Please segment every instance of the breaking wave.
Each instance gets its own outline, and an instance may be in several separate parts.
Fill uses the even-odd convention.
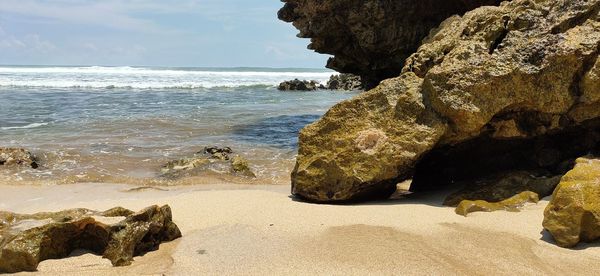
[[[283,81],[296,78],[300,79],[313,80],[323,83],[334,73],[330,71],[310,69],[280,69],[258,68],[155,68],[133,67],[109,67],[91,66],[89,67],[0,67],[0,88],[56,88],[119,89],[180,89],[223,88],[253,87],[268,88],[274,87]]]

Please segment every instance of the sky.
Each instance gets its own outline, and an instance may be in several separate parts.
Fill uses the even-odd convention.
[[[42,0],[0,0],[0,65],[80,65],[137,66],[212,67],[288,67],[323,68],[328,56],[318,54],[306,49],[309,40],[296,38],[297,31],[292,25],[278,20],[276,13],[283,4],[277,0]]]

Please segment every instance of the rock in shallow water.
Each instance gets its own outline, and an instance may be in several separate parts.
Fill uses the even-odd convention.
[[[171,178],[176,178],[184,176],[188,176],[201,171],[210,169],[210,166],[225,167],[229,167],[228,172],[247,177],[257,177],[252,171],[247,160],[241,156],[237,155],[232,158],[233,150],[229,147],[205,147],[203,151],[197,153],[192,157],[170,161],[161,168],[162,177]]]
[[[35,156],[28,151],[24,149],[18,148],[4,148],[0,147],[0,166],[29,166],[33,168],[38,168],[38,164],[36,160]]]
[[[358,90],[362,90],[363,86],[361,77],[355,75],[342,73],[338,75],[332,75],[327,83],[326,88],[332,90],[345,90],[349,91]]]
[[[246,159],[240,156],[234,156],[231,161],[232,171],[233,173],[248,177],[256,177],[256,176],[252,171],[250,168],[249,163]]]
[[[278,90],[283,91],[313,91],[318,89],[322,89],[326,88],[318,83],[319,82],[314,81],[310,81],[295,79],[296,80],[286,81],[283,82],[278,86]]]
[[[418,51],[408,59],[400,77],[383,81],[378,87],[355,98],[336,105],[320,120],[301,131],[297,163],[292,175],[292,193],[311,201],[330,202],[389,196],[397,183],[412,176],[420,160],[434,149],[457,144],[481,137],[503,140],[529,139],[580,127],[600,116],[600,92],[594,84],[597,79],[598,47],[600,43],[599,0],[587,1],[538,1],[517,0],[503,3],[500,7],[481,7],[466,14],[448,19],[428,37]],[[554,161],[551,153],[540,159]]]
[[[73,251],[77,249],[90,250],[110,260],[113,265],[122,266],[131,264],[133,257],[158,249],[160,243],[173,240],[182,236],[177,226],[172,220],[172,214],[169,206],[151,206],[136,213],[123,208],[114,208],[103,212],[99,212],[86,209],[75,209],[52,213],[39,213],[31,215],[25,215],[6,212],[0,212],[0,272],[9,273],[24,271],[35,271],[39,263],[44,260],[62,258],[66,257]],[[106,221],[114,221],[114,217],[124,217],[114,224]]]
[[[600,238],[600,159],[586,158],[581,158],[577,160],[577,164],[574,169],[565,175],[554,192],[553,197],[546,209],[545,208],[543,225],[552,235],[560,247],[572,247],[576,245],[580,242],[591,242]]]

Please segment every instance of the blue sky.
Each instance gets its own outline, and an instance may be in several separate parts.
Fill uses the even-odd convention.
[[[295,37],[297,30],[292,26],[277,19],[276,12],[283,4],[276,0],[72,0],[0,0],[0,64],[29,65],[104,65],[193,66],[226,67],[245,66],[322,68],[328,56],[317,54],[305,48],[309,41]]]

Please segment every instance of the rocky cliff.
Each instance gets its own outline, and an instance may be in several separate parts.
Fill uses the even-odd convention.
[[[300,32],[298,36],[304,38],[312,38],[309,48],[321,53],[335,55],[328,62],[327,67],[345,73],[353,73],[361,76],[366,85],[371,87],[384,79],[398,76],[404,64],[404,60],[416,50],[432,28],[436,27],[444,20],[453,14],[462,14],[479,6],[500,4],[501,0],[393,0],[282,0],[286,4],[279,12],[279,18],[287,22],[292,22]]]
[[[595,149],[600,139],[598,124],[600,113],[600,63],[598,56],[600,41],[599,0],[516,0],[496,6],[481,7],[465,14],[448,18],[425,39],[423,45],[408,58],[399,77],[388,79],[372,90],[335,106],[319,121],[301,131],[297,164],[292,174],[292,193],[309,200],[321,202],[342,201],[387,196],[394,191],[398,182],[414,176],[413,189],[418,190],[451,183],[457,179],[472,176],[484,176],[504,170],[524,169],[542,178],[563,173],[575,157]],[[324,1],[320,4],[306,1],[288,1],[279,16],[296,24],[301,31],[301,37],[313,37],[312,49],[335,49],[340,53],[356,53],[354,62],[347,62],[339,54],[329,65],[342,70],[371,70],[380,76],[388,76],[376,57],[380,55],[397,64],[403,59],[345,41],[324,34],[324,25],[346,22],[385,22],[389,25],[415,16],[407,1],[382,2],[358,1]],[[408,31],[409,28],[385,29],[399,45],[405,42],[404,33],[425,33],[417,19],[409,25],[417,31]],[[381,35],[355,32],[348,36],[348,28],[339,31],[342,37],[364,35],[364,39],[385,48],[394,48],[382,42]],[[447,1],[469,9],[474,5],[464,1]],[[418,7],[433,7],[433,1],[419,1]],[[392,51],[396,53],[411,51],[408,47]],[[355,11],[366,4],[362,12]]]

